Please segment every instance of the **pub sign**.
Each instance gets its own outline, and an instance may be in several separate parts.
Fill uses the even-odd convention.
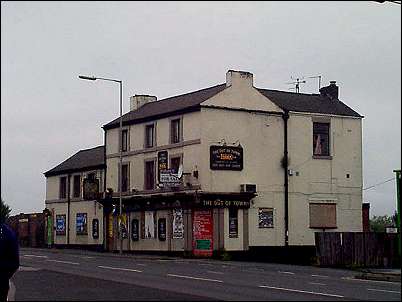
[[[240,146],[210,146],[210,170],[228,170],[239,171],[243,170],[243,148]]]

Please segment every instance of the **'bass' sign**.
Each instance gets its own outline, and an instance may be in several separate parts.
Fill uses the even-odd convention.
[[[243,168],[243,148],[240,146],[236,147],[232,146],[210,146],[210,170],[228,170],[241,171]]]

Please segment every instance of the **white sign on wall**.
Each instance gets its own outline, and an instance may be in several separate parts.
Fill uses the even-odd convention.
[[[184,232],[183,214],[183,210],[181,209],[174,209],[173,212],[173,238],[175,239],[179,239],[183,238]]]
[[[154,216],[154,212],[152,211],[145,211],[145,238],[155,238],[155,227]]]

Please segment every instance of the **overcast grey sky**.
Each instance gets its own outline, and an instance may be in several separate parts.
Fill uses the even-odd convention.
[[[12,207],[12,214],[42,211],[45,206],[45,178],[43,173],[57,165],[81,149],[89,148],[103,144],[103,132],[101,126],[117,117],[119,113],[118,83],[97,81],[91,82],[77,79],[79,74],[123,79],[123,112],[129,111],[129,96],[136,94],[155,94],[159,99],[223,83],[226,71],[232,69],[253,72],[256,87],[289,91],[291,77],[322,75],[324,85],[335,79],[340,87],[340,99],[365,117],[363,121],[363,162],[364,188],[394,177],[393,170],[401,167],[401,6],[393,3],[359,2],[80,2],[3,2],[1,4],[1,197]],[[395,181],[364,191],[364,202],[371,202],[371,215],[393,214],[396,204]],[[301,87],[301,92],[317,94],[318,84],[314,78]]]

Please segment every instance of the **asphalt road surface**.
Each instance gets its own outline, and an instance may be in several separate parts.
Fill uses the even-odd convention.
[[[304,300],[308,301],[323,300],[360,300],[401,301],[401,284],[397,283],[354,279],[355,272],[345,270],[277,264],[244,262],[232,262],[203,259],[187,259],[168,257],[124,255],[67,250],[21,249],[20,254],[21,269],[11,279],[13,288],[9,298],[16,300],[134,300],[243,300]]]

